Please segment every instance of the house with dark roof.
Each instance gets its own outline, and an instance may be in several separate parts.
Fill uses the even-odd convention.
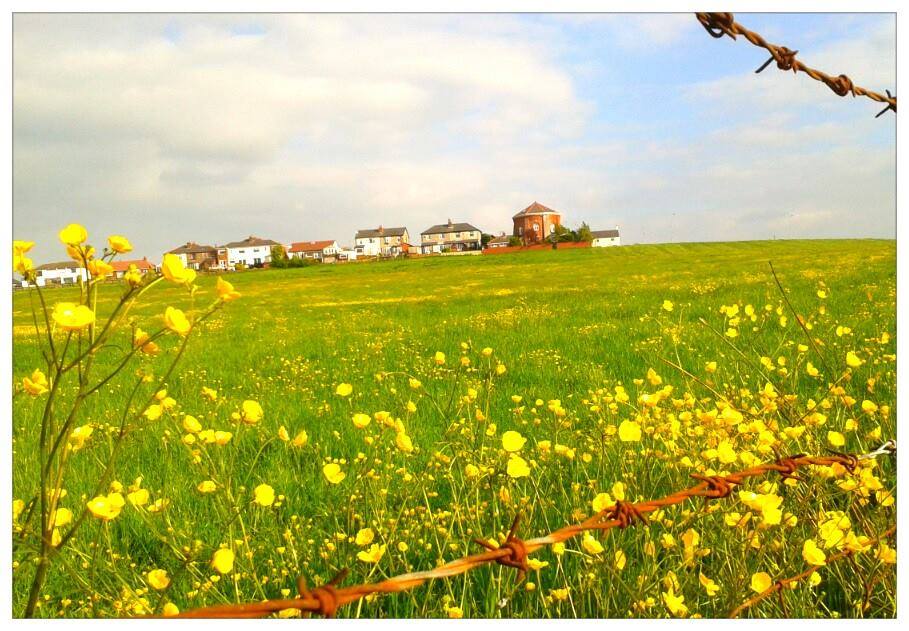
[[[380,225],[377,229],[359,229],[355,236],[355,250],[359,255],[368,256],[396,256],[408,253],[410,237],[406,227],[399,227],[387,228]]]
[[[67,261],[48,263],[35,267],[35,284],[41,287],[58,284],[62,285],[73,284],[88,281],[88,275],[86,269],[80,264],[71,260]]]
[[[193,242],[187,242],[187,243],[172,250],[166,253],[175,255],[182,260],[184,267],[196,270],[205,270],[217,266],[217,248],[210,245],[203,245]]]
[[[254,236],[250,236],[240,241],[231,242],[217,248],[217,259],[219,268],[228,269],[234,269],[238,264],[247,267],[262,267],[270,264],[272,247],[282,245],[275,241]]]
[[[334,259],[340,253],[341,249],[335,240],[322,240],[320,241],[293,242],[287,250],[287,254],[289,258],[302,258],[318,260]]]
[[[513,237],[504,234],[504,231],[501,235],[494,237],[487,242],[486,247],[489,248],[494,248],[509,247],[510,241]]]
[[[618,225],[614,230],[607,230],[591,231],[592,238],[591,247],[602,247],[617,246],[621,245]]]
[[[561,225],[561,213],[534,201],[533,203],[513,216],[513,236],[520,238],[525,245],[542,242],[554,234],[556,227]]]
[[[447,223],[432,226],[421,233],[421,252],[425,254],[447,252],[478,251],[482,249],[482,234],[479,229],[468,223],[455,223],[448,219]]]

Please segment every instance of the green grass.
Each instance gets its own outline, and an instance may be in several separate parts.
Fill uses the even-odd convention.
[[[712,434],[624,444],[605,430],[636,414],[630,407],[613,413],[591,411],[591,400],[621,382],[631,395],[655,389],[644,379],[651,367],[675,388],[672,399],[688,391],[706,411],[715,404],[713,389],[748,408],[768,381],[757,359],[786,357],[789,374],[777,377],[802,410],[845,370],[844,353],[852,349],[868,360],[843,387],[859,402],[866,398],[891,407],[889,418],[863,419],[843,449],[858,451],[874,446],[866,434],[879,422],[883,438],[895,438],[895,241],[847,240],[659,245],[474,257],[451,257],[228,274],[241,296],[196,331],[167,391],[178,403],[177,413],[130,435],[114,476],[126,486],[142,475],[144,488],[172,503],[165,512],[150,515],[127,509],[107,527],[88,522],[49,579],[41,615],[114,615],[124,587],[141,587],[142,573],[160,566],[175,578],[164,599],[180,607],[277,596],[301,572],[314,584],[349,566],[353,582],[424,568],[477,549],[470,538],[496,536],[523,505],[527,538],[590,513],[591,496],[623,480],[632,496],[652,497],[689,484],[681,455],[699,458]],[[722,526],[722,512],[706,515],[693,505],[650,527],[616,531],[600,539],[607,550],[597,560],[574,550],[561,557],[539,552],[551,565],[530,577],[537,590],[516,589],[511,571],[498,567],[345,608],[340,616],[446,616],[441,599],[446,594],[470,616],[661,616],[665,574],[674,571],[692,613],[721,617],[747,597],[750,574],[763,569],[778,578],[803,570],[801,543],[822,508],[850,511],[869,515],[869,523],[886,526],[895,508],[859,507],[834,485],[809,478],[799,489],[786,489],[785,508],[800,515],[781,547],[748,548],[741,531]],[[213,457],[238,497],[265,481],[286,497],[279,508],[245,507],[240,520],[231,520],[228,504],[194,490],[212,471],[190,461],[177,424],[188,412],[208,427],[231,429],[230,413],[246,398],[260,401],[266,416],[258,428],[242,430]],[[79,421],[97,427],[88,447],[73,456],[64,504],[78,511],[92,492],[113,441],[106,427],[117,425],[135,365],[84,404]],[[894,565],[874,571],[886,574],[864,611],[856,608],[849,563],[826,569],[822,586],[787,593],[789,616],[895,615]],[[43,398],[14,398],[14,497],[27,500],[36,495],[35,455]],[[576,448],[576,459],[540,458],[531,478],[508,479],[498,438],[505,429],[518,429],[529,441],[521,454],[530,461],[536,441],[547,439]],[[32,293],[14,295],[14,374],[18,380],[43,364],[31,328]],[[377,441],[370,447],[350,421],[351,413],[383,410],[403,419],[417,449],[412,455],[397,451],[392,434],[369,426]],[[237,558],[238,575],[205,588],[208,558],[219,544],[243,537],[241,523],[250,541],[253,560]],[[671,532],[676,538],[693,526],[712,552],[686,568],[677,548],[646,555],[643,543]],[[162,285],[131,313],[142,329],[157,329],[166,305],[190,308],[185,289]],[[377,566],[360,563],[352,543],[325,544],[337,531],[351,535],[367,524],[389,548]],[[783,446],[816,452],[826,445],[826,432],[863,413],[834,401],[823,427],[811,427],[797,444]],[[800,353],[795,346],[810,343],[784,305],[767,263],[771,260],[796,310],[808,318],[823,346]],[[759,317],[732,340],[712,332],[727,330],[720,306],[753,304]],[[15,546],[14,612],[20,612],[33,571],[27,546]],[[326,458],[345,458],[348,477],[342,485],[328,485],[320,473]],[[99,376],[130,343],[125,331],[95,361]],[[275,437],[282,424],[292,436],[304,428],[311,438],[304,449],[294,449]],[[559,399],[568,413],[564,425],[543,406],[531,413],[534,399]],[[458,403],[468,387],[476,387],[487,421],[476,421],[473,404]],[[177,345],[169,337],[159,358],[141,365],[160,374]],[[120,287],[105,285],[97,310],[102,318],[115,304]],[[487,464],[493,471],[479,482],[463,477],[465,463]],[[489,346],[508,372],[486,381],[492,362],[478,353]],[[700,570],[721,584],[721,592],[709,599],[697,583]],[[771,599],[752,610],[753,615],[783,616],[778,600]],[[79,298],[77,290],[47,289],[48,304]],[[199,304],[213,297],[215,277],[200,276]],[[478,373],[456,369],[463,342]],[[547,602],[550,588],[571,587],[570,601]],[[619,573],[611,564],[615,549],[625,550],[629,564]],[[202,385],[219,390],[217,406],[201,400]],[[346,399],[333,394],[339,382],[352,383],[354,394]],[[174,551],[185,546],[194,560],[184,570]],[[405,374],[423,381],[426,392],[410,391]],[[767,422],[787,423],[781,412],[761,412]],[[698,376],[696,381],[668,367],[665,358]],[[804,373],[808,359],[823,372],[820,380]],[[442,370],[432,363],[436,350],[449,357]],[[517,414],[511,396],[520,395],[527,409]],[[637,611],[633,604],[649,597],[657,604]],[[787,327],[765,305],[784,309]],[[495,438],[482,431],[490,421],[499,427]],[[713,376],[703,370],[709,360],[720,366]],[[837,337],[836,326],[849,326],[852,333]],[[671,313],[660,309],[664,299],[675,303]],[[415,414],[405,411],[408,399],[418,404]],[[748,435],[736,447],[753,450]],[[352,463],[362,451],[368,462]]]

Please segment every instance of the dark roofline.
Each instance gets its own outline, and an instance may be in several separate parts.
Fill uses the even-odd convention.
[[[41,265],[34,268],[36,271],[62,269],[76,269],[83,268],[82,265],[74,261],[64,261],[60,262],[52,262]]]
[[[461,222],[462,223],[442,224],[435,225],[420,233],[421,235],[436,234],[442,234],[452,232],[457,232],[474,231],[481,232],[479,229],[469,223]]]
[[[591,231],[592,238],[616,238],[620,236],[618,229],[614,229],[610,230]]]

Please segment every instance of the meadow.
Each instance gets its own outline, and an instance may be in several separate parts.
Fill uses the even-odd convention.
[[[191,329],[183,356],[158,393],[156,382],[179,351],[180,335],[162,336],[158,354],[142,354],[80,405],[76,425],[83,428],[69,455],[60,505],[78,516],[87,503],[116,493],[128,501],[103,517],[91,511],[81,529],[55,556],[35,612],[41,618],[165,614],[215,604],[293,595],[298,574],[317,586],[348,567],[347,583],[365,582],[433,566],[481,549],[470,540],[479,537],[501,544],[515,514],[522,514],[520,535],[528,538],[583,519],[616,501],[654,498],[691,485],[690,473],[724,473],[795,453],[866,452],[896,436],[896,246],[894,241],[834,240],[654,245],[471,257],[445,257],[225,274],[240,296]],[[871,541],[895,522],[895,457],[864,461],[854,474],[838,467],[813,467],[792,481],[777,476],[753,480],[711,504],[695,501],[651,515],[647,524],[586,536],[535,553],[524,583],[511,568],[493,565],[403,593],[370,597],[338,610],[339,617],[721,617],[777,580],[820,565],[810,577],[745,611],[755,617],[893,617],[896,611],[894,543]],[[31,312],[40,306],[35,291],[20,291],[13,298],[13,551],[13,615],[23,615],[37,559],[29,514],[40,492],[36,459],[45,394],[27,393],[21,381],[45,365]],[[129,323],[149,331],[159,328],[168,305],[192,313],[218,296],[216,275],[198,275],[196,295],[169,281],[153,287],[131,311]],[[105,375],[134,344],[128,325],[97,353],[94,369]],[[122,292],[122,281],[98,285],[97,319],[109,316]],[[152,402],[117,442],[134,387]],[[47,306],[80,299],[74,287],[43,290]],[[829,566],[822,559],[846,548],[854,554]],[[119,453],[109,479],[102,476],[114,450]],[[769,269],[772,261],[790,308]]]

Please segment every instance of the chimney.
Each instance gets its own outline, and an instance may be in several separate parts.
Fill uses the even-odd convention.
[[[453,224],[452,225],[452,221],[450,218],[447,220],[448,222],[447,224],[449,228],[451,228]]]
[[[384,232],[384,228],[381,224],[378,228],[378,232],[381,234],[385,233]]]

